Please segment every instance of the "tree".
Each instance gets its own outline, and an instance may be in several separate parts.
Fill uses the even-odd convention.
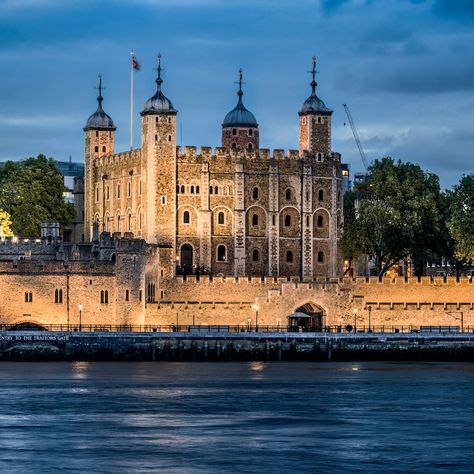
[[[365,180],[357,186],[353,203],[353,218],[345,219],[344,234],[348,233],[353,253],[365,253],[375,260],[377,273],[380,277],[394,265],[411,255],[414,260],[416,274],[422,274],[427,259],[438,251],[439,241],[443,232],[443,227],[440,212],[442,200],[438,177],[433,174],[425,173],[417,164],[394,162],[390,157],[372,162]],[[352,213],[345,208],[346,215]],[[346,241],[342,250],[348,246]]]
[[[32,157],[20,162],[7,162],[0,170],[0,208],[4,209],[10,214],[14,233],[22,237],[40,237],[40,222],[45,221],[57,221],[63,226],[72,222],[75,213],[73,205],[65,202],[63,194],[66,190],[63,182],[63,178],[53,159],[40,154],[36,158]]]
[[[450,218],[448,222],[448,227],[451,235],[454,240],[455,254],[456,258],[462,261],[469,262],[474,261],[474,174],[470,174],[462,177],[459,183],[454,188],[450,195]]]
[[[0,210],[0,240],[2,240],[6,237],[11,237],[13,236],[13,232],[11,228],[11,219],[9,214],[5,211],[1,209]]]

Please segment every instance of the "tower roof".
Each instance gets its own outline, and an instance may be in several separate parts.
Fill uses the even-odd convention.
[[[172,102],[162,93],[161,88],[161,84],[164,82],[161,78],[161,54],[158,54],[158,65],[157,70],[158,74],[156,79],[157,89],[156,93],[149,99],[145,103],[143,111],[142,110],[141,115],[158,114],[176,114],[177,110],[173,106]]]
[[[317,57],[313,56],[313,67],[311,72],[312,76],[312,82],[310,83],[312,90],[311,94],[304,102],[302,107],[299,112],[299,114],[324,114],[328,115],[333,113],[332,109],[327,108],[323,101],[317,97],[315,91],[317,84],[315,77],[317,72],[316,69],[316,58]]]
[[[105,113],[102,107],[102,103],[103,99],[102,94],[102,77],[99,73],[99,94],[97,98],[98,104],[97,110],[89,117],[84,128],[84,131],[93,130],[115,130],[116,128],[113,121],[111,117]]]
[[[242,87],[242,68],[239,71],[239,90],[237,94],[239,97],[238,102],[235,108],[230,111],[225,117],[222,126],[223,128],[232,127],[259,127],[255,117],[253,113],[248,110],[243,104],[242,99],[243,94]]]

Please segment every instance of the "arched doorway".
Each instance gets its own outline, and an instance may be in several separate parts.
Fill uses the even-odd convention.
[[[38,324],[30,322],[21,322],[23,323],[18,323],[12,326],[11,326],[9,330],[16,331],[46,331],[48,330],[44,327]]]
[[[288,316],[289,329],[293,332],[322,332],[324,311],[321,307],[313,303],[307,303],[294,310],[296,311]]]
[[[184,274],[191,274],[193,266],[193,247],[189,244],[185,244],[181,246],[180,253],[180,261],[181,269]]]

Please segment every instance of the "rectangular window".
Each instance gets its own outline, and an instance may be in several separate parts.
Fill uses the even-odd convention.
[[[125,292],[125,301],[127,301],[128,303],[129,299],[129,291],[128,288]]]
[[[167,203],[167,197],[165,196],[161,196],[161,203],[162,205],[166,205]]]

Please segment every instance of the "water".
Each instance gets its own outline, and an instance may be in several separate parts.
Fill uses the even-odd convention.
[[[57,472],[90,473],[291,473],[340,472],[373,473],[410,472],[417,473],[474,472],[474,364],[464,363],[149,363],[4,363],[0,363],[0,473],[52,473]]]

